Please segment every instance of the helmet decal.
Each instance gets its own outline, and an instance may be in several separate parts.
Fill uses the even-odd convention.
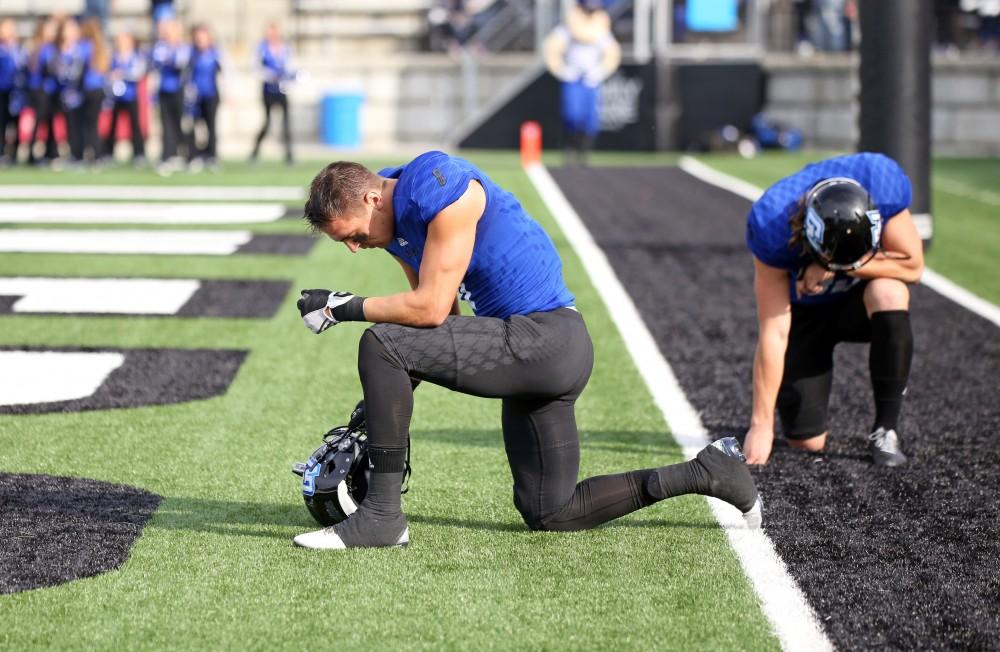
[[[876,249],[879,247],[882,230],[882,219],[879,209],[874,209],[866,212],[868,218],[871,225],[872,246]]]
[[[305,496],[314,496],[316,487],[315,482],[322,469],[322,464],[318,462],[315,458],[310,457],[307,468],[303,475],[303,486],[302,491]]]
[[[812,206],[808,206],[806,211],[805,222],[805,234],[808,242],[814,251],[821,252],[824,250],[823,241],[825,229],[825,225],[823,220]]]

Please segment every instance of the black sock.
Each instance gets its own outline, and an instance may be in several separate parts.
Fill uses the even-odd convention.
[[[393,516],[401,513],[401,487],[405,470],[406,449],[384,448],[369,447],[369,454],[372,464],[372,470],[370,476],[368,490],[362,505],[374,515],[383,516]]]
[[[656,500],[661,500],[680,495],[705,493],[710,483],[707,470],[695,459],[687,462],[661,467],[657,469],[647,477],[645,484],[646,493]]]
[[[876,412],[872,431],[881,427],[887,430],[896,429],[908,380],[913,351],[913,340],[909,312],[904,310],[874,312],[871,316],[871,324],[872,334],[869,359],[869,365]]]
[[[401,497],[400,492],[405,466],[405,449],[391,449],[370,447],[369,452],[373,466],[369,481],[367,493],[358,510],[345,521],[332,527],[347,547],[375,547],[395,545],[406,528],[406,520],[401,510]]]
[[[746,466],[742,461],[730,456],[713,446],[708,446],[700,452],[696,458],[687,462],[658,468],[646,480],[646,491],[658,500],[689,494],[696,494],[712,496],[730,503],[745,513],[752,508],[758,498],[758,492]]]

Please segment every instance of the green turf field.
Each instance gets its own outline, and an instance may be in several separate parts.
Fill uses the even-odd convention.
[[[179,405],[65,415],[0,416],[0,471],[66,475],[126,483],[160,494],[164,500],[121,570],[55,587],[0,597],[0,649],[306,649],[318,646],[353,649],[775,649],[777,645],[732,552],[701,497],[675,499],[594,531],[574,534],[529,533],[511,504],[510,476],[499,437],[499,404],[424,386],[418,390],[412,431],[414,476],[404,506],[410,520],[412,545],[407,549],[326,554],[292,548],[291,536],[315,526],[304,507],[290,465],[310,453],[325,430],[344,421],[360,394],[354,355],[362,326],[347,323],[316,338],[301,325],[291,293],[272,320],[0,316],[0,344],[247,348],[251,353],[225,397]],[[471,154],[498,182],[514,192],[551,233],[564,258],[567,281],[588,321],[597,354],[595,373],[578,406],[585,475],[668,463],[681,459],[599,298],[512,154]],[[0,274],[291,279],[294,287],[328,287],[375,295],[401,290],[406,282],[388,256],[364,251],[355,259],[342,247],[322,241],[308,258],[273,256],[198,257],[7,254],[0,256]],[[929,264],[992,301],[1000,301],[1000,282],[992,264],[1000,250],[995,207],[937,187],[945,178],[987,191],[998,176],[997,161],[943,161],[935,167],[935,211],[938,234]],[[0,183],[306,185],[320,162],[291,169],[275,165],[229,165],[219,175],[157,177],[150,171],[118,169],[92,174],[5,170]],[[705,156],[704,161],[762,186],[815,155],[765,156],[752,160]],[[596,156],[594,164],[664,164],[674,156]],[[246,227],[259,232],[304,232],[300,222],[286,221]]]
[[[414,476],[405,503],[413,539],[409,549],[326,554],[292,548],[291,536],[315,527],[302,503],[290,462],[306,457],[326,429],[343,421],[360,394],[354,357],[361,326],[345,324],[317,338],[303,328],[290,294],[277,318],[261,321],[218,319],[0,317],[0,343],[248,348],[252,351],[226,397],[188,404],[79,414],[0,417],[0,470],[77,476],[131,484],[165,497],[122,570],[56,587],[0,597],[0,648],[129,649],[307,648],[320,645],[352,649],[562,649],[569,648],[772,649],[777,645],[731,550],[701,497],[674,500],[595,531],[575,534],[530,533],[511,504],[510,478],[499,433],[499,403],[452,394],[429,385],[418,389],[412,432]],[[497,181],[514,191],[554,235],[565,259],[567,279],[595,339],[597,370],[579,405],[585,475],[667,463],[681,458],[599,300],[512,156],[486,162]],[[271,256],[169,257],[6,254],[0,258],[1,274],[289,278],[296,287],[335,287],[373,294],[397,291],[406,284],[392,260],[374,251],[352,258],[345,248],[324,241],[305,259]],[[318,166],[297,169],[232,167],[216,177],[176,175],[169,183],[305,184]],[[89,176],[20,171],[3,182],[90,183]],[[92,176],[94,183],[152,183],[151,173],[126,170]],[[301,233],[300,223],[285,221],[252,229]]]

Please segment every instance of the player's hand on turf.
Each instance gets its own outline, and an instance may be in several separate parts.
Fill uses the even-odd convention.
[[[766,464],[769,458],[772,448],[774,436],[773,429],[758,427],[751,427],[748,431],[742,446],[743,451],[747,459],[745,463],[760,465]]]
[[[815,263],[811,263],[799,276],[796,283],[796,288],[799,295],[813,295],[820,294],[825,291],[829,283],[834,277],[834,273]]]

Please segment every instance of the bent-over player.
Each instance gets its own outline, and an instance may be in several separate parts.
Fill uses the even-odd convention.
[[[898,164],[881,154],[861,153],[818,162],[774,184],[753,204],[747,220],[746,242],[754,257],[756,298],[759,329],[753,369],[753,401],[751,424],[743,445],[749,464],[766,464],[772,450],[775,405],[780,415],[784,434],[791,446],[815,452],[824,449],[828,433],[827,416],[832,377],[834,346],[840,342],[870,342],[869,367],[876,414],[867,443],[875,464],[894,467],[908,461],[899,444],[897,423],[908,380],[913,349],[907,284],[919,281],[923,270],[923,246],[910,214],[911,184]]]
[[[715,496],[741,509],[752,527],[760,524],[759,496],[735,439],[720,440],[702,450],[694,460],[674,465],[589,478],[578,483],[579,442],[573,406],[590,378],[594,350],[583,319],[563,281],[561,261],[551,240],[514,197],[465,160],[430,151],[403,166],[374,173],[357,163],[339,162],[328,165],[313,180],[304,215],[313,227],[356,253],[359,249],[385,249],[400,263],[412,289],[396,295],[369,298],[326,290],[304,290],[298,305],[306,326],[317,334],[342,321],[376,322],[361,336],[357,363],[364,394],[371,472],[367,495],[357,511],[339,524],[295,537],[297,546],[330,549],[405,545],[410,539],[400,497],[413,403],[413,380],[428,381],[466,394],[501,399],[503,440],[513,477],[514,503],[529,527],[538,530],[579,530],[591,528],[666,498],[693,493]],[[469,304],[476,316],[460,316],[456,294]]]

